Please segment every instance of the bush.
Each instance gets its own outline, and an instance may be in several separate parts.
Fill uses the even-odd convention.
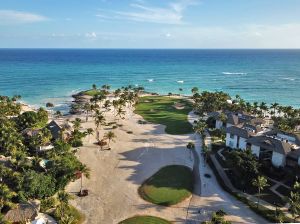
[[[83,143],[81,139],[75,139],[71,141],[70,140],[70,144],[73,146],[71,147],[79,147],[83,146]]]
[[[215,152],[223,148],[225,148],[225,147],[224,143],[212,143],[211,145],[213,153],[214,152]]]
[[[20,184],[21,195],[23,195],[28,199],[40,199],[51,196],[55,193],[56,189],[55,184],[55,180],[52,176],[44,174],[45,173],[39,173],[32,170],[30,171],[26,171],[24,174]]]
[[[42,200],[41,201],[41,209],[40,207],[41,212],[45,213],[46,212],[50,209],[55,207],[56,202],[55,198],[51,197],[47,198],[46,198]]]
[[[83,214],[78,211],[75,207],[69,205],[65,205],[64,207],[63,205],[63,213],[61,207],[62,206],[58,206],[54,212],[53,214],[54,218],[58,221],[58,223],[79,224],[83,223],[85,218]]]

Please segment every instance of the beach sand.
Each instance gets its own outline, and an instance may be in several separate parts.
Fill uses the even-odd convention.
[[[126,119],[116,121],[122,126],[113,130],[117,136],[116,141],[111,143],[111,151],[101,151],[99,146],[95,145],[96,140],[95,135],[91,136],[87,136],[84,140],[84,146],[79,148],[77,154],[81,162],[87,165],[91,170],[91,175],[90,179],[84,178],[83,182],[84,188],[89,190],[89,196],[80,198],[76,197],[70,202],[86,216],[85,224],[116,224],[127,218],[138,215],[148,215],[157,216],[176,223],[198,223],[204,219],[209,218],[208,214],[204,216],[198,214],[199,209],[206,210],[209,214],[220,209],[224,209],[228,214],[225,218],[235,223],[265,223],[264,219],[254,213],[246,206],[229,195],[220,187],[215,178],[208,180],[204,176],[205,173],[213,173],[210,169],[204,165],[204,161],[202,157],[200,167],[201,181],[206,181],[210,189],[201,189],[201,197],[194,195],[191,202],[191,197],[176,205],[169,207],[155,205],[143,200],[138,193],[138,189],[145,180],[151,176],[161,168],[168,165],[175,164],[184,165],[192,168],[193,164],[190,153],[186,148],[187,143],[195,140],[195,134],[183,135],[170,135],[165,133],[164,126],[150,123],[144,124],[139,124],[138,120],[144,120],[141,116],[134,114],[131,109],[126,109]],[[80,191],[80,179],[69,184],[66,190],[70,193],[74,195]],[[93,118],[90,117],[88,122],[82,123],[82,129],[95,128]],[[114,113],[112,109],[111,111],[105,113],[107,123],[115,120]],[[70,115],[60,120],[61,123],[66,119],[74,120],[79,115]],[[105,132],[113,129],[106,127],[102,127],[100,133],[101,138]],[[85,115],[80,116],[80,118],[85,122]],[[190,213],[187,212],[190,205]],[[133,134],[129,134],[130,130]]]
[[[152,215],[157,216],[180,223],[184,223],[187,213],[187,208],[189,204],[189,199],[171,207],[157,206],[141,199],[138,194],[138,187],[148,178],[161,168],[168,165],[175,164],[185,165],[192,168],[192,163],[189,152],[186,148],[186,144],[191,140],[191,135],[169,135],[164,133],[164,126],[153,124],[138,124],[138,120],[143,119],[138,115],[134,114],[128,109],[126,119],[117,121],[123,126],[113,130],[117,136],[116,141],[111,143],[111,151],[101,151],[99,147],[93,143],[96,141],[95,136],[87,136],[84,141],[84,146],[79,149],[77,153],[79,159],[91,169],[91,179],[84,178],[84,188],[89,189],[89,196],[81,198],[76,197],[71,203],[83,212],[86,217],[86,223],[90,224],[103,223],[108,224],[117,223],[127,218],[137,215]],[[80,188],[80,180],[68,184],[67,191],[73,193],[78,192]],[[89,121],[82,124],[83,129],[95,127],[93,119],[89,117]],[[105,114],[107,122],[114,121],[113,110]],[[111,129],[104,126],[100,132],[100,136]],[[132,134],[128,134],[127,131],[132,131]],[[84,115],[81,120],[85,120]],[[70,119],[75,118],[72,115]]]

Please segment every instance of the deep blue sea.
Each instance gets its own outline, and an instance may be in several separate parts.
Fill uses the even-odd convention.
[[[165,94],[169,92],[178,93],[178,88],[183,88],[185,94],[190,94],[190,90],[194,85],[203,90],[221,90],[234,95],[238,94],[247,100],[252,101],[278,102],[282,104],[300,107],[300,50],[137,50],[87,49],[83,50],[79,49],[0,49],[0,95],[9,95],[20,94],[25,102],[35,105],[43,105],[49,101],[60,106],[70,101],[70,95],[74,93],[91,87],[94,82],[98,85],[109,84],[115,89],[128,84],[144,86],[146,90]]]

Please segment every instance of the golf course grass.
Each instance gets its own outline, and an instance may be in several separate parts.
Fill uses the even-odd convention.
[[[145,97],[141,97],[139,102],[136,106],[135,112],[143,117],[147,121],[158,124],[162,124],[166,126],[165,133],[172,134],[185,134],[192,133],[193,129],[192,130],[192,125],[188,121],[188,116],[187,118],[188,113],[192,110],[191,104],[185,100],[168,97],[160,96],[147,96]],[[173,106],[179,103],[185,107],[182,109],[177,109]]]
[[[155,204],[167,206],[173,205],[178,203],[189,197],[192,193],[193,187],[193,177],[191,169],[185,166],[176,165],[167,166],[162,168],[156,173],[144,182],[139,189],[139,193],[141,197],[145,200]]]
[[[90,89],[91,90],[87,90],[81,93],[85,94],[83,95],[94,96],[101,93],[101,91],[100,90]]]
[[[157,217],[151,216],[137,216],[130,218],[123,221],[118,224],[170,224],[172,223],[168,221]]]

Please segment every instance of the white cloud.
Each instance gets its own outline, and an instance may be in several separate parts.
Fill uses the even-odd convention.
[[[89,32],[91,33],[86,33],[85,36],[86,38],[92,41],[97,39],[97,34],[94,32]]]
[[[141,22],[159,23],[164,24],[183,24],[183,13],[186,8],[197,3],[196,1],[188,0],[182,0],[170,3],[165,7],[158,7],[150,6],[146,5],[143,1],[137,1],[129,5],[133,9],[130,11],[114,11],[108,12],[103,11],[101,14],[95,15],[103,19],[123,19]]]
[[[27,12],[18,11],[10,10],[0,10],[0,25],[9,25],[18,24],[31,23],[40,22],[48,20],[48,18],[44,17],[44,16]]]

